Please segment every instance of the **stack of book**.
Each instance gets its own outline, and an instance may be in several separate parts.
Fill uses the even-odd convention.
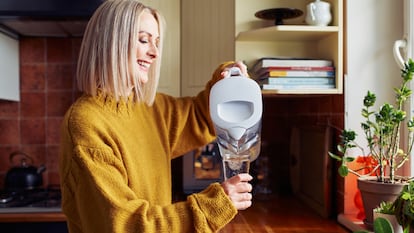
[[[250,72],[252,76],[260,85],[263,90],[303,89],[326,89],[335,88],[335,69],[331,60],[326,60],[307,59],[299,58],[301,59],[293,58],[285,59],[277,58],[262,58],[257,61],[251,69]]]

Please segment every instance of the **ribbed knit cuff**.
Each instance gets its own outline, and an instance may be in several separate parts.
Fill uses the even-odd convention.
[[[211,229],[213,233],[214,232],[222,228],[227,224],[234,218],[237,213],[237,210],[234,206],[229,198],[225,193],[223,189],[219,183],[214,183],[200,193],[191,195],[188,200],[191,202],[191,207],[194,211],[194,215],[195,227],[197,232],[205,232],[207,227]],[[196,213],[200,211],[202,213]],[[207,222],[208,226],[205,225]]]

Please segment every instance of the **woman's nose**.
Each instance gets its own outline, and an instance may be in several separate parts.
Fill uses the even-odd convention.
[[[157,58],[159,54],[159,50],[157,46],[153,45],[151,46],[150,47],[148,51],[148,54],[153,58]]]

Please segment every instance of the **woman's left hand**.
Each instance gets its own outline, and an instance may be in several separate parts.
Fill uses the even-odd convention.
[[[238,61],[228,66],[221,72],[222,78],[223,78],[227,76],[230,68],[234,67],[238,67],[241,71],[242,75],[246,77],[249,77],[247,70],[247,66],[242,62],[240,61]]]

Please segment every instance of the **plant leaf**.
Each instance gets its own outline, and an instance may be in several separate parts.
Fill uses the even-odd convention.
[[[329,156],[332,158],[337,160],[338,161],[342,161],[342,157],[339,156],[330,152],[328,152]]]
[[[379,217],[374,220],[374,232],[377,233],[394,233],[393,227],[392,227],[390,222],[386,219],[381,217]]]
[[[348,172],[348,167],[344,165],[342,165],[338,168],[338,172],[340,176],[344,177],[348,175],[349,171]]]

